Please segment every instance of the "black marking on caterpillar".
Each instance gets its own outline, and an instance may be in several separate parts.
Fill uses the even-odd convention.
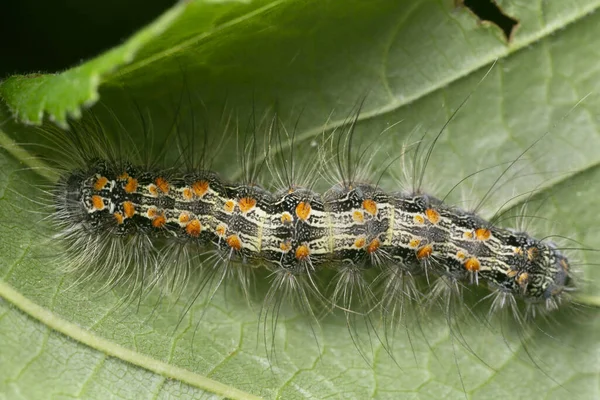
[[[282,299],[296,297],[301,307],[312,316],[311,297],[323,297],[315,278],[325,266],[339,273],[332,296],[334,304],[350,315],[367,315],[377,304],[382,315],[388,315],[403,302],[420,296],[419,289],[414,287],[413,276],[442,277],[432,292],[439,294],[443,285],[452,289],[474,284],[487,284],[497,295],[494,309],[509,305],[516,312],[515,299],[519,298],[541,310],[553,310],[573,284],[568,260],[556,246],[523,233],[500,228],[469,211],[447,205],[444,201],[420,192],[424,172],[417,173],[417,184],[408,192],[386,192],[377,185],[363,183],[355,167],[366,163],[362,152],[353,162],[351,144],[358,111],[347,125],[347,133],[332,137],[337,142],[335,155],[346,154],[334,162],[338,183],[321,195],[311,188],[300,188],[297,182],[307,180],[285,171],[284,184],[275,194],[256,185],[257,170],[245,169],[243,183],[227,183],[214,172],[183,163],[164,169],[141,161],[134,150],[125,156],[108,142],[103,131],[74,130],[62,137],[80,169],[67,170],[52,193],[57,211],[54,216],[60,232],[58,237],[68,245],[73,269],[89,264],[96,271],[105,270],[118,283],[128,268],[133,267],[139,293],[154,285],[163,278],[187,274],[168,269],[172,264],[188,272],[202,264],[206,271],[197,284],[198,293],[204,290],[214,293],[221,284],[233,277],[240,282],[244,293],[248,296],[252,270],[259,265],[268,267],[275,278],[265,300],[265,309],[271,309],[275,328]],[[255,160],[256,144],[243,143],[243,153]],[[373,287],[362,279],[366,270],[377,271]],[[356,296],[366,304],[366,308],[355,311]],[[212,252],[212,259],[201,261],[196,254]],[[84,133],[92,133],[90,143],[81,142]],[[280,122],[273,117],[269,129],[274,131]],[[426,152],[425,160],[429,158],[438,135]],[[282,134],[274,132],[275,141],[281,140]],[[266,157],[267,166],[275,162]],[[347,293],[359,289],[358,294]]]

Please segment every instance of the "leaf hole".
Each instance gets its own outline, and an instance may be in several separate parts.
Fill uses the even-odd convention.
[[[492,0],[458,0],[457,3],[469,9],[482,23],[487,22],[495,25],[501,29],[507,42],[510,42],[513,36],[515,31],[519,24],[519,20],[504,13],[502,9]]]

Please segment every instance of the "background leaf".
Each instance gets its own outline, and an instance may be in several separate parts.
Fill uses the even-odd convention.
[[[224,105],[243,120],[254,111],[259,116],[276,106],[287,126],[292,126],[300,113],[298,149],[311,152],[310,141],[320,134],[326,121],[329,129],[340,125],[360,99],[367,95],[356,138],[358,143],[377,142],[376,165],[398,155],[404,143],[414,141],[427,131],[432,138],[471,91],[476,90],[441,138],[428,168],[426,190],[438,195],[446,193],[460,178],[487,167],[513,160],[545,132],[550,132],[519,162],[519,177],[495,192],[482,213],[488,217],[507,200],[519,206],[514,194],[538,188],[545,201],[538,214],[555,223],[540,223],[539,232],[566,235],[597,249],[599,216],[594,207],[598,194],[600,143],[598,117],[600,74],[597,70],[599,26],[596,1],[500,3],[507,13],[520,19],[521,25],[512,43],[506,46],[498,29],[478,25],[473,16],[445,1],[287,1],[261,2],[197,1],[176,6],[162,36],[153,35],[126,58],[113,63],[110,52],[63,74],[48,88],[36,85],[54,77],[13,78],[0,85],[0,92],[11,112],[34,122],[43,110],[61,122],[66,111],[76,115],[79,105],[95,100],[89,89],[94,66],[105,65],[106,71],[97,75],[101,102],[93,111],[106,118],[108,108],[135,136],[141,127],[133,102],[151,119],[153,132],[160,137],[169,129],[183,93],[206,106],[197,113],[219,122]],[[40,177],[24,167],[33,165],[30,154],[16,151],[11,143],[37,140],[34,130],[6,121],[0,137],[5,148],[0,155],[0,295],[17,308],[0,302],[0,342],[7,344],[0,358],[0,392],[7,397],[45,397],[49,394],[77,397],[202,397],[211,395],[188,385],[161,377],[152,363],[132,361],[142,369],[105,354],[104,342],[82,340],[78,333],[89,332],[106,342],[255,395],[266,397],[464,398],[458,366],[468,398],[598,397],[598,309],[585,310],[584,318],[560,312],[550,338],[532,327],[527,347],[521,346],[517,330],[498,331],[469,322],[462,327],[462,336],[484,363],[458,343],[439,314],[409,337],[399,333],[394,345],[395,365],[375,338],[368,350],[372,369],[357,352],[340,316],[325,317],[314,335],[306,319],[289,309],[284,310],[276,336],[277,359],[267,359],[255,315],[235,292],[219,293],[209,306],[198,300],[175,331],[179,317],[192,292],[177,301],[158,304],[158,293],[131,307],[117,307],[127,288],[99,297],[91,290],[70,287],[73,279],[58,272],[51,243],[40,249],[48,224],[28,211],[22,195],[33,196]],[[235,148],[225,147],[213,168],[229,179],[241,175]],[[468,199],[481,199],[500,170],[482,172],[463,192]],[[585,294],[588,304],[598,304],[600,278],[596,267],[582,267],[588,284]],[[383,177],[382,186],[394,190],[402,167],[394,165]],[[477,86],[492,61],[501,57],[487,78]],[[70,74],[77,74],[86,84],[75,86]],[[593,93],[580,106],[569,110],[589,92]],[[224,133],[216,129],[208,132],[211,140]],[[133,44],[135,39],[112,51],[119,52]],[[56,319],[41,325],[47,312]],[[460,189],[452,201],[461,202]],[[48,327],[63,331],[72,341]],[[594,262],[588,253],[582,262]],[[533,352],[537,366],[527,356]],[[80,332],[64,322],[83,328]]]

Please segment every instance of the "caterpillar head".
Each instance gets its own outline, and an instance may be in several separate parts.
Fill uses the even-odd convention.
[[[82,188],[82,184],[86,178],[85,172],[81,170],[76,170],[69,174],[61,177],[58,184],[58,188],[55,192],[54,198],[54,202],[56,209],[56,213],[55,217],[59,225],[64,226],[68,226],[73,221],[83,222],[87,220],[87,211],[82,202],[83,198]]]

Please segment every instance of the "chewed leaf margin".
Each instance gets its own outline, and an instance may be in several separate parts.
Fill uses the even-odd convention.
[[[140,49],[158,36],[171,26],[184,11],[187,3],[179,3],[148,26],[139,31],[123,44],[112,49],[90,61],[61,73],[51,74],[35,74],[11,76],[0,84],[0,95],[4,100],[15,118],[25,123],[39,125],[46,114],[59,125],[66,126],[67,115],[78,119],[81,115],[80,107],[94,104],[99,98],[98,89],[105,77],[119,67],[129,63],[133,60]]]

